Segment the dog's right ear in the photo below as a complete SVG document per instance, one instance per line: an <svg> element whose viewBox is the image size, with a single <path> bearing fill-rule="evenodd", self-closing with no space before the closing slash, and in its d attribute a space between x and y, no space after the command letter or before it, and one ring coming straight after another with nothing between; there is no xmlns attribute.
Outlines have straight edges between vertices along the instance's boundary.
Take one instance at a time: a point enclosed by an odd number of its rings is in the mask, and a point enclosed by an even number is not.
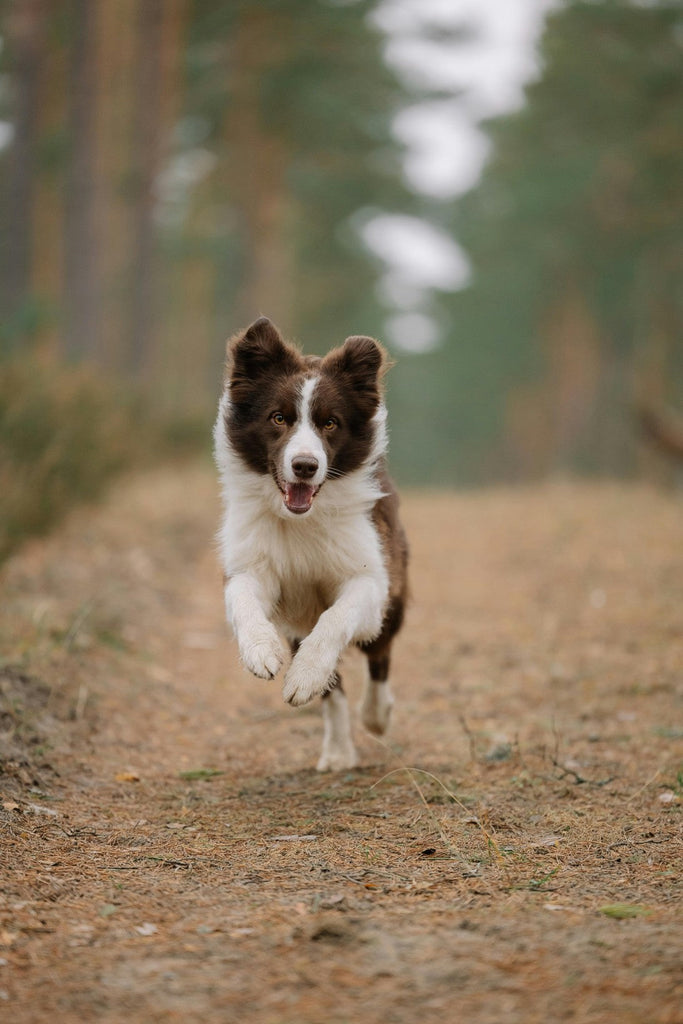
<svg viewBox="0 0 683 1024"><path fill-rule="evenodd" d="M281 372L296 372L297 368L296 354L283 340L276 326L267 317L261 317L246 329L229 340L227 346L226 381L233 388L241 383L251 382L276 368Z"/></svg>

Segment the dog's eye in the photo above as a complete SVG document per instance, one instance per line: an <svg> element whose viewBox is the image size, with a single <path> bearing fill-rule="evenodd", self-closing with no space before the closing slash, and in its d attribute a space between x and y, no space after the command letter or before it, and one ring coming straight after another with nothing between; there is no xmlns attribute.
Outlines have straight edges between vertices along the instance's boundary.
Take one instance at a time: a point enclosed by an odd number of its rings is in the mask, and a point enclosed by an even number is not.
<svg viewBox="0 0 683 1024"><path fill-rule="evenodd" d="M281 426L285 424L285 417L281 412L277 411L272 414L270 418L276 425Z"/></svg>
<svg viewBox="0 0 683 1024"><path fill-rule="evenodd" d="M329 432L335 429L338 425L338 421L334 417L330 417L325 423L323 429Z"/></svg>

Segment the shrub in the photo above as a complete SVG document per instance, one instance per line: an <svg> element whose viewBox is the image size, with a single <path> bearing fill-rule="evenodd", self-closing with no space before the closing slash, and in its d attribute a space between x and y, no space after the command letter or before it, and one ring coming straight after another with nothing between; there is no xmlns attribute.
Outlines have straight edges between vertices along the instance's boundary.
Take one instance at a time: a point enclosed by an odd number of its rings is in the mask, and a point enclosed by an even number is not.
<svg viewBox="0 0 683 1024"><path fill-rule="evenodd" d="M0 562L27 536L44 533L55 524L68 508L80 501L94 499L111 476L125 468L135 466L165 448L168 455L170 433L167 424L162 426L149 415L139 397L118 383L110 385L88 368L47 365L33 357L13 359L0 365Z"/></svg>

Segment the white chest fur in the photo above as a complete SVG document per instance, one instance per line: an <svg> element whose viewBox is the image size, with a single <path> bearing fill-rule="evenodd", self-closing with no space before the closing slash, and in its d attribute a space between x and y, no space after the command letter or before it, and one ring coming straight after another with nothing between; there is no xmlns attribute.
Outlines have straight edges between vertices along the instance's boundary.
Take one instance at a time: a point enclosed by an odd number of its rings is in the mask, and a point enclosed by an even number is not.
<svg viewBox="0 0 683 1024"><path fill-rule="evenodd" d="M321 613L335 601L343 584L356 576L369 576L374 579L384 602L389 586L379 538L371 519L371 508L378 495L376 484L362 470L341 480L327 481L307 519L283 518L280 512L281 498L270 477L259 477L242 467L235 466L236 459L231 456L232 471L225 479L225 513L219 536L221 561L227 578L247 572L259 578L265 590L275 621L287 635L300 636L310 631Z"/></svg>

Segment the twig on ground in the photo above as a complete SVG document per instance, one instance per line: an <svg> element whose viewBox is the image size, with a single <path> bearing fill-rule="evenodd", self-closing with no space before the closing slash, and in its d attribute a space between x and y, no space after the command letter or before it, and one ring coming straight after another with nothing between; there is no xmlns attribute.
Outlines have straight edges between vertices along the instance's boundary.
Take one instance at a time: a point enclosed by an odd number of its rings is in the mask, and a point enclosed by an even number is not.
<svg viewBox="0 0 683 1024"><path fill-rule="evenodd" d="M476 740L463 714L459 714L458 719L463 730L468 740L470 751L470 760L476 763L477 759Z"/></svg>
<svg viewBox="0 0 683 1024"><path fill-rule="evenodd" d="M562 772L560 779L569 776L573 777L575 785L588 785L597 787L601 787L607 785L615 779L613 775L601 780L593 780L585 778L573 769L561 764L554 756L551 763Z"/></svg>

